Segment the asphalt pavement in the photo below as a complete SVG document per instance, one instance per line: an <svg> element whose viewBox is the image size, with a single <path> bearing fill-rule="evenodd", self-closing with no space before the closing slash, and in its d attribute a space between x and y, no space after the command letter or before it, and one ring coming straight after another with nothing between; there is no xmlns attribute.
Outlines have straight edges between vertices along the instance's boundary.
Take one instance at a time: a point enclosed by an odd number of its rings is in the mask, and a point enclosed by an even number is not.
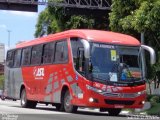
<svg viewBox="0 0 160 120"><path fill-rule="evenodd" d="M138 119L148 119L148 117L141 115L142 116L134 115L122 111L119 116L109 116L107 112L99 112L99 110L97 109L92 109L86 108L84 109L80 108L77 113L70 113L60 112L56 110L54 106L49 105L47 106L39 103L35 109L23 108L20 107L20 101L14 101L6 100L4 101L0 100L0 120L119 120ZM156 118L156 116L152 116L151 120L152 119L158 119L160 118Z"/></svg>

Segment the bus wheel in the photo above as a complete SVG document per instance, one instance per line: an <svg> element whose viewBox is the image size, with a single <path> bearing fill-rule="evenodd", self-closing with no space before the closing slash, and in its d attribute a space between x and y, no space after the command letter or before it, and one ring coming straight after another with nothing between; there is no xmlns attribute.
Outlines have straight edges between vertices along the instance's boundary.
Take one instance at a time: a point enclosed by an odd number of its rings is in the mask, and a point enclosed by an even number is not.
<svg viewBox="0 0 160 120"><path fill-rule="evenodd" d="M26 108L35 108L37 104L37 102L33 101L31 101L27 100L26 91L24 88L21 93L21 97L20 101L21 103L21 107Z"/></svg>
<svg viewBox="0 0 160 120"><path fill-rule="evenodd" d="M107 112L108 109L106 108L100 108L99 111L102 112Z"/></svg>
<svg viewBox="0 0 160 120"><path fill-rule="evenodd" d="M107 110L110 116L118 116L121 111L121 109L117 108L108 108Z"/></svg>
<svg viewBox="0 0 160 120"><path fill-rule="evenodd" d="M56 109L56 110L60 111L64 111L64 107L63 104L56 103L58 104L55 105Z"/></svg>
<svg viewBox="0 0 160 120"><path fill-rule="evenodd" d="M64 108L65 111L70 113L75 112L76 112L78 107L71 104L71 98L69 90L68 89L65 93L63 102Z"/></svg>
<svg viewBox="0 0 160 120"><path fill-rule="evenodd" d="M4 96L3 96L1 96L1 100L3 100L4 102L5 98Z"/></svg>

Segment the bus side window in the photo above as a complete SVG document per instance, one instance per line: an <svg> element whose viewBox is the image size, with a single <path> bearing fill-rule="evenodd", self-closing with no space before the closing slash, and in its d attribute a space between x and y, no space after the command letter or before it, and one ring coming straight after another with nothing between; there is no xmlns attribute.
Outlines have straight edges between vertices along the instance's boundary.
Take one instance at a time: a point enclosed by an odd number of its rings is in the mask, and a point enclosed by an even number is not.
<svg viewBox="0 0 160 120"><path fill-rule="evenodd" d="M21 55L21 49L19 49L15 51L14 59L14 63L13 67L20 67Z"/></svg>
<svg viewBox="0 0 160 120"><path fill-rule="evenodd" d="M42 45L35 45L37 46L33 46L31 54L31 65L39 65L41 63L42 53Z"/></svg>
<svg viewBox="0 0 160 120"><path fill-rule="evenodd" d="M55 51L55 63L64 63L68 62L68 48L67 41L59 41L58 43L57 41L55 48L56 48Z"/></svg>
<svg viewBox="0 0 160 120"><path fill-rule="evenodd" d="M9 67L13 67L14 57L14 51L9 51L7 54L6 66L7 65Z"/></svg>
<svg viewBox="0 0 160 120"><path fill-rule="evenodd" d="M28 48L24 48L22 54L22 65L30 65L30 61L31 53L31 47L26 47Z"/></svg>
<svg viewBox="0 0 160 120"><path fill-rule="evenodd" d="M48 64L53 62L54 55L54 51L55 45L52 41L52 43L49 43L45 44L43 49L44 51L43 52L43 56L42 63L44 64Z"/></svg>

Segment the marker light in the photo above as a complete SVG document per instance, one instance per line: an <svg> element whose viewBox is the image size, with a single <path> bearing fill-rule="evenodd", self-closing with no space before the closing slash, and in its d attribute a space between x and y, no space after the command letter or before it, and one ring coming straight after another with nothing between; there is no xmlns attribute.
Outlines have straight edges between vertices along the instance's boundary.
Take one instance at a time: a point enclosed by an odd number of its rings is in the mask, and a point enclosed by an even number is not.
<svg viewBox="0 0 160 120"><path fill-rule="evenodd" d="M95 100L93 98L89 98L89 102L93 102Z"/></svg>
<svg viewBox="0 0 160 120"><path fill-rule="evenodd" d="M142 104L145 104L145 101L142 101Z"/></svg>

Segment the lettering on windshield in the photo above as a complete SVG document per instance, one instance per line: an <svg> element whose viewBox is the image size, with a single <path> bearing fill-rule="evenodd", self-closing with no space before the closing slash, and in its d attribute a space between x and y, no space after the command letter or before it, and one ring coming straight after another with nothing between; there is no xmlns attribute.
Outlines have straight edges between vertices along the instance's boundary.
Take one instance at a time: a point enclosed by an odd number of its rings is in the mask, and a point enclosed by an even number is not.
<svg viewBox="0 0 160 120"><path fill-rule="evenodd" d="M96 47L105 48L114 49L116 47L112 45L100 44L93 43L93 46Z"/></svg>

